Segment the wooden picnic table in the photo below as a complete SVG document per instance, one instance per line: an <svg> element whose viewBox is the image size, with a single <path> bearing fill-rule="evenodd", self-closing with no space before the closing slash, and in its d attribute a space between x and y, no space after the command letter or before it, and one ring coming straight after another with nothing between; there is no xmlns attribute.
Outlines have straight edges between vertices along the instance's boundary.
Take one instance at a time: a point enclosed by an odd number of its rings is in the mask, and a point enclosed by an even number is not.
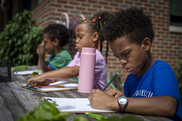
<svg viewBox="0 0 182 121"><path fill-rule="evenodd" d="M28 79L32 77L31 75L21 76L16 76L12 74L12 82L1 82L0 85L0 121L14 121L19 117L23 115L27 112L38 106L42 101L41 102L41 97L56 97L77 98L86 97L89 95L87 94L80 93L76 90L71 90L54 92L50 92L44 93L46 92L41 92L25 89L27 88L22 88L21 85L22 83L26 83ZM144 121L170 121L168 118L152 116L137 115L131 114L138 117ZM70 117L69 117L65 120L69 121L73 121L75 117L79 116L77 115L85 116L88 120L92 121L96 119L92 118L91 118L86 115L87 114L81 113L71 113ZM129 114L127 113L120 113L116 112L114 113L98 113L101 115L109 117L109 116L116 115L121 117L124 115ZM29 66L29 69L34 69L35 67L30 68Z"/></svg>

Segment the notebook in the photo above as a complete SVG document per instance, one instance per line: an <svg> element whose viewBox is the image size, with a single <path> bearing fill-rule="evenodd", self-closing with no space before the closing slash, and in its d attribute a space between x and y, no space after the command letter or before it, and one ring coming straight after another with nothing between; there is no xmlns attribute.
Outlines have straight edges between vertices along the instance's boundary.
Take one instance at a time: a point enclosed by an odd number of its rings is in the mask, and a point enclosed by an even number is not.
<svg viewBox="0 0 182 121"><path fill-rule="evenodd" d="M35 72L38 72L36 73L41 74L43 73L39 70L27 70L23 71L16 71L15 70L14 75L32 75L34 71Z"/></svg>
<svg viewBox="0 0 182 121"><path fill-rule="evenodd" d="M42 97L43 102L44 101L47 101L51 103L55 102L56 104L56 106L60 112L78 113L94 112L96 113L109 112L114 112L116 111L108 110L103 110L95 109L90 106L90 102L89 102L88 98L63 98L47 97Z"/></svg>
<svg viewBox="0 0 182 121"><path fill-rule="evenodd" d="M26 88L32 90L43 92L52 92L56 91L69 90L77 89L78 85L77 83L71 83L67 81L57 81L57 82L49 84L49 86L33 86L33 87L29 85L25 84L21 84L21 87Z"/></svg>

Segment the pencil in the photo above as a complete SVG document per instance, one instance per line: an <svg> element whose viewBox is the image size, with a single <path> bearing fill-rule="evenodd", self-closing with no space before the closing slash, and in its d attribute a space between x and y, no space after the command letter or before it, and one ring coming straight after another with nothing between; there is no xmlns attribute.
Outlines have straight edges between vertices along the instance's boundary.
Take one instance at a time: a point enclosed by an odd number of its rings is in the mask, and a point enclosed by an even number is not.
<svg viewBox="0 0 182 121"><path fill-rule="evenodd" d="M118 75L118 74L117 72L114 76L105 87L103 90L104 92L112 82Z"/></svg>
<svg viewBox="0 0 182 121"><path fill-rule="evenodd" d="M96 118L96 119L107 118L105 117L104 116L92 113L88 113L90 112L86 113L89 117Z"/></svg>

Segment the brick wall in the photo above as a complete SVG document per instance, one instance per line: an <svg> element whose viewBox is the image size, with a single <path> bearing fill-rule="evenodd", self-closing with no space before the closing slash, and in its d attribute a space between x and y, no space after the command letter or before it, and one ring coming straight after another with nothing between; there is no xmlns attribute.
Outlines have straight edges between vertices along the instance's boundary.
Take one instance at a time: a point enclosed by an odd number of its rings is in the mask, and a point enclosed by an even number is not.
<svg viewBox="0 0 182 121"><path fill-rule="evenodd" d="M42 26L44 27L50 23L54 23L56 22L56 18L59 18L63 12L69 13L68 14L70 18L75 17L76 17L80 14L83 14L86 18L91 16L97 12L104 11L113 11L113 12L125 9L132 7L143 8L145 13L150 16L151 16L153 25L154 27L155 35L155 39L152 46L152 53L155 59L159 59L163 60L167 62L175 69L175 65L177 61L182 59L182 33L172 33L169 31L170 19L170 0L41 0L35 10L33 12L33 17L37 24ZM122 83L123 83L128 73L123 69L119 62L112 54L111 50L109 50L108 64L107 68L108 74L109 79L110 77L110 73L117 72L121 74ZM72 49L74 48L74 44L73 43L68 46L69 50L72 54L73 56L76 51L76 50ZM104 45L103 54L104 56L105 47Z"/></svg>

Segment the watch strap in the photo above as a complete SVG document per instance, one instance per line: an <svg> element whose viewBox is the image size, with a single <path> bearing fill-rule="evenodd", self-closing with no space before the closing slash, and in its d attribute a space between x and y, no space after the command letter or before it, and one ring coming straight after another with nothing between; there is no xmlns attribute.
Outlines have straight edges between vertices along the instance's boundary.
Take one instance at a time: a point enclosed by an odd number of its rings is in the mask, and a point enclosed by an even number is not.
<svg viewBox="0 0 182 121"><path fill-rule="evenodd" d="M128 100L127 103L125 105L121 105L118 100L119 110L121 112L125 112L125 109L128 103ZM123 96L121 97L125 97L125 98L127 97Z"/></svg>
<svg viewBox="0 0 182 121"><path fill-rule="evenodd" d="M119 107L119 111L122 112L126 111L125 110L125 106L121 106L119 102L118 103Z"/></svg>

